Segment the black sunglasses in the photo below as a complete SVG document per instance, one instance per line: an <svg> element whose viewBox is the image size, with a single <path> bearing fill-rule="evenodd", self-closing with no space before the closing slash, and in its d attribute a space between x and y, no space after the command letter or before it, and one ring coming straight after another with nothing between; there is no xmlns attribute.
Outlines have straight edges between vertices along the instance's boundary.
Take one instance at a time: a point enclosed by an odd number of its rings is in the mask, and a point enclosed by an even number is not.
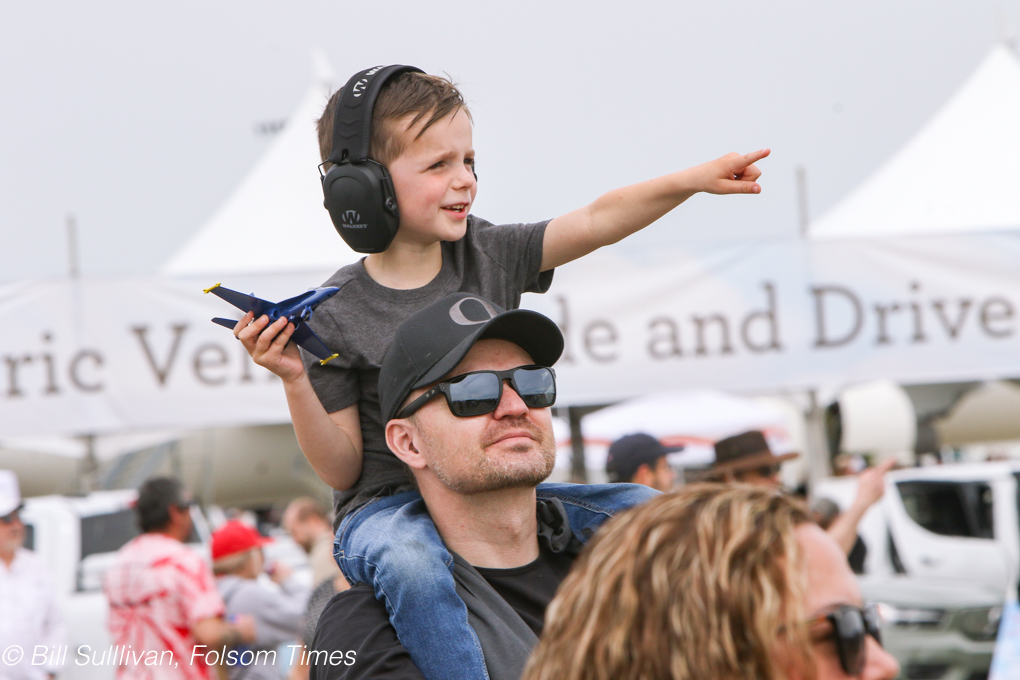
<svg viewBox="0 0 1020 680"><path fill-rule="evenodd" d="M863 672L866 661L866 636L871 635L881 646L881 636L878 612L873 605L863 608L850 605L841 605L829 614L819 617L812 622L828 621L832 627L831 637L835 642L841 665L845 673L852 676L858 675Z"/></svg>
<svg viewBox="0 0 1020 680"><path fill-rule="evenodd" d="M512 388L529 408L544 408L554 405L556 396L555 373L552 368L532 365L500 371L485 370L462 374L440 382L414 400L398 413L396 418L405 418L413 414L428 402L440 394L444 394L451 414L460 417L474 417L495 411L501 399L504 381L509 380Z"/></svg>

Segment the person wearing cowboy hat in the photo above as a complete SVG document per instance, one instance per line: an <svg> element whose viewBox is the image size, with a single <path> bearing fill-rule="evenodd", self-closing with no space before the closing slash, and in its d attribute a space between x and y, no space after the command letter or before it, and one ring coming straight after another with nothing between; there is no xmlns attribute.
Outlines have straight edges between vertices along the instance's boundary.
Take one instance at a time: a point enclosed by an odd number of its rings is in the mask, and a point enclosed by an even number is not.
<svg viewBox="0 0 1020 680"><path fill-rule="evenodd" d="M17 649L32 651L40 644L51 650L64 644L65 626L55 601L55 592L42 560L34 552L23 547L26 531L20 515L23 505L17 478L10 470L0 470L0 650ZM43 680L54 677L60 668L50 665L49 655L45 664L37 664L29 652L16 662L6 657L0 672L0 678L7 680Z"/></svg>
<svg viewBox="0 0 1020 680"><path fill-rule="evenodd" d="M760 431L750 431L718 441L715 445L716 459L708 475L709 479L770 487L778 489L782 486L779 477L780 463L799 456L794 452L777 455L772 453L764 436ZM857 528L866 511L882 498L885 486L884 476L895 466L895 459L890 459L859 474L857 492L854 502L846 512L839 513L825 530L849 556L859 541ZM864 557L860 556L854 560L862 569ZM866 546L862 545L861 549L866 553Z"/></svg>
<svg viewBox="0 0 1020 680"><path fill-rule="evenodd" d="M779 477L780 463L798 457L799 454L793 452L777 455L771 451L763 433L759 431L749 431L717 441L715 451L716 458L707 476L712 480L743 483L774 488L779 488L781 484Z"/></svg>

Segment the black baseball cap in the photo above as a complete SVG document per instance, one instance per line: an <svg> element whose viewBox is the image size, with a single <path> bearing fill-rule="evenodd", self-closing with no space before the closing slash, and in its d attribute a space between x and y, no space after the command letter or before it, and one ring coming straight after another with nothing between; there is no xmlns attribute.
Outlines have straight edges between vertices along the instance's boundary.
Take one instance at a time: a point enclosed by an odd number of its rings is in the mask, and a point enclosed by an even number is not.
<svg viewBox="0 0 1020 680"><path fill-rule="evenodd" d="M438 382L461 361L478 340L491 338L507 340L523 348L537 365L552 366L563 352L564 344L562 333L553 321L541 314L528 310L505 310L494 303L479 296L466 293L456 293L440 300L417 312L401 324L381 366L378 391L384 424L394 417L412 390Z"/></svg>
<svg viewBox="0 0 1020 680"><path fill-rule="evenodd" d="M606 461L606 472L610 482L629 482L637 471L642 464L654 465L661 458L672 452L681 451L683 447L666 447L652 436L643 432L624 436L611 444Z"/></svg>

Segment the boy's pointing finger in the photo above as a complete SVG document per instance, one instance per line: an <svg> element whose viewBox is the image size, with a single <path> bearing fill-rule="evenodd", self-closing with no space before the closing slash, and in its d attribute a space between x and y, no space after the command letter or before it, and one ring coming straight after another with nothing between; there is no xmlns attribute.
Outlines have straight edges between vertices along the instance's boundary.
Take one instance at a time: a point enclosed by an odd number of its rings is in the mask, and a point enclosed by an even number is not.
<svg viewBox="0 0 1020 680"><path fill-rule="evenodd" d="M743 157L746 165L750 165L770 155L770 149L764 149L746 154Z"/></svg>

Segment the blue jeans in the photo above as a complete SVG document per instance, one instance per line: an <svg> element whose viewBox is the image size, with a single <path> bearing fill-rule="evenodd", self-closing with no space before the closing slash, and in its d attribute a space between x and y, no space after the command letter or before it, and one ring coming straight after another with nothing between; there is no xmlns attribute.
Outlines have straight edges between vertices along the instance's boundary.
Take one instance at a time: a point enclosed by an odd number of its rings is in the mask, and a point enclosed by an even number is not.
<svg viewBox="0 0 1020 680"><path fill-rule="evenodd" d="M337 532L334 547L336 561L349 583L371 583L377 598L385 604L391 622L411 659L427 680L488 680L483 653L476 634L469 624L466 605L457 593L453 575L453 559L439 535L418 492L413 491L375 499L345 517ZM582 485L560 483L545 483L537 487L538 499L558 498L565 508L572 532L583 544L603 522L617 512L648 500L659 493L644 486L631 484Z"/></svg>

